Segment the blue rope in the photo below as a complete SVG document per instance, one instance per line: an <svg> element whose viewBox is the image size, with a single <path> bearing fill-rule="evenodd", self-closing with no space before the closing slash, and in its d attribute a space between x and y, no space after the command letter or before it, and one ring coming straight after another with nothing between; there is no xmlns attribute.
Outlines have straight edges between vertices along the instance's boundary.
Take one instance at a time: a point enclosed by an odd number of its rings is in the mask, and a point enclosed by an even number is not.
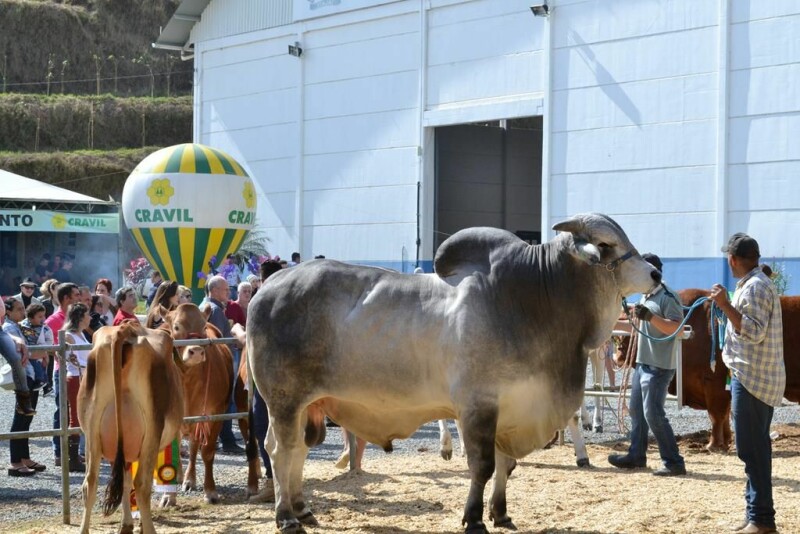
<svg viewBox="0 0 800 534"><path fill-rule="evenodd" d="M712 302L710 317L709 329L711 336L711 350L710 365L712 370L715 370L716 360L716 351L717 347L721 350L723 349L725 337L725 330L727 322L723 311L716 304ZM715 320L716 322L716 329L715 326Z"/></svg>
<svg viewBox="0 0 800 534"><path fill-rule="evenodd" d="M716 351L717 345L721 351L724 344L726 322L724 312L712 301L711 308L709 329L711 337L711 348L710 365L713 370L716 363ZM631 316L626 299L622 296L622 306L625 314L631 324L631 327L640 335L648 339L659 342L664 342L669 341L676 337L681 332L695 310L711 299L707 297L701 297L696 300L689 306L682 306L686 313L679 327L671 334L665 337L654 337L645 333L634 325ZM714 321L717 323L715 328Z"/></svg>
<svg viewBox="0 0 800 534"><path fill-rule="evenodd" d="M686 324L695 310L708 300L708 297L699 297L689 308L683 307L688 310L678 328L670 335L663 337L654 337L647 334L637 327L633 323L626 299L623 295L622 300L622 306L625 314L631 324L631 326L637 333L645 338L655 341L662 342L670 341L682 332L683 328Z"/></svg>

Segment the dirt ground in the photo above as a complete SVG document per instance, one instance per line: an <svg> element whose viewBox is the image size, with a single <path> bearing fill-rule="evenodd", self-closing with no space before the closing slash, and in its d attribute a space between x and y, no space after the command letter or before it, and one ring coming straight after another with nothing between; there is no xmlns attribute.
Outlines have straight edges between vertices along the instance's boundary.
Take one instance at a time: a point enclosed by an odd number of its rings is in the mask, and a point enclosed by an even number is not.
<svg viewBox="0 0 800 534"><path fill-rule="evenodd" d="M743 518L744 467L734 453L725 455L705 453L706 431L680 439L689 474L685 477L661 479L650 474L658 465L657 452L651 443L650 468L626 472L610 467L605 458L616 449L625 449L626 443L588 446L592 469L577 469L571 446L557 446L549 450L536 452L519 463L508 484L508 511L521 533L723 533ZM460 521L469 483L465 458L457 457L447 463L434 451L420 451L418 456L386 455L379 461L365 462L365 473L339 472L330 461L307 462L305 471L306 493L321 527L308 529L309 533L353 532L374 534L462 532ZM205 506L199 493L180 497L181 506L170 511L156 511L156 529L161 533L262 533L275 531L273 505L243 505L243 485L239 493L223 495L223 505ZM774 426L781 436L773 443L773 474L775 506L780 533L800 533L800 425ZM59 516L22 524L0 526L2 532L65 534L78 532L78 527L62 525ZM119 512L106 519L96 512L93 516L93 532L115 532L120 518ZM72 523L77 525L81 517L75 514Z"/></svg>

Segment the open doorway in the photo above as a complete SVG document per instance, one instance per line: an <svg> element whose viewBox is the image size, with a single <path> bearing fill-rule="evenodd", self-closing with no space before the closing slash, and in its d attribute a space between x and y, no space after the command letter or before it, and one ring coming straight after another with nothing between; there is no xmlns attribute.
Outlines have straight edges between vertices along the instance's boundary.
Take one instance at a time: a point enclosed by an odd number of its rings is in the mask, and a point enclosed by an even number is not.
<svg viewBox="0 0 800 534"><path fill-rule="evenodd" d="M459 230L475 226L490 226L510 230L528 242L541 243L542 139L542 116L441 127L435 129L435 251L447 237Z"/></svg>

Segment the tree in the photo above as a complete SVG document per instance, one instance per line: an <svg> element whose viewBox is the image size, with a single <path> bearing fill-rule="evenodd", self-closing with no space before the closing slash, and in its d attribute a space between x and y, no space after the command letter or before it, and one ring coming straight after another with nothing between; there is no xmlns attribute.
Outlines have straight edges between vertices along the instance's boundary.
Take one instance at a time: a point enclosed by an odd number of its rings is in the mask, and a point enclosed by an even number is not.
<svg viewBox="0 0 800 534"><path fill-rule="evenodd" d="M93 59L95 64L96 82L96 94L100 96L101 75L104 58L96 53L91 55Z"/></svg>
<svg viewBox="0 0 800 534"><path fill-rule="evenodd" d="M131 60L134 64L145 66L149 72L150 78L150 94L151 98L154 97L154 92L155 78L152 63L152 59L150 55L146 53L139 56Z"/></svg>
<svg viewBox="0 0 800 534"><path fill-rule="evenodd" d="M55 67L55 56L51 52L48 56L47 66L46 81L46 93L49 97L50 91L51 82L53 78L54 74L53 72Z"/></svg>

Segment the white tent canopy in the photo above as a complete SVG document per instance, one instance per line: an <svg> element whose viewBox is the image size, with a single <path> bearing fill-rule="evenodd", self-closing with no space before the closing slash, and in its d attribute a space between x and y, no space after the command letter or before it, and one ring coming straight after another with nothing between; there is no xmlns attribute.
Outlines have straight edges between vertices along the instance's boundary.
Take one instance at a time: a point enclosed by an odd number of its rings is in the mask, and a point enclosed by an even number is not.
<svg viewBox="0 0 800 534"><path fill-rule="evenodd" d="M109 204L109 202L75 192L0 169L0 201L65 203L96 204Z"/></svg>

